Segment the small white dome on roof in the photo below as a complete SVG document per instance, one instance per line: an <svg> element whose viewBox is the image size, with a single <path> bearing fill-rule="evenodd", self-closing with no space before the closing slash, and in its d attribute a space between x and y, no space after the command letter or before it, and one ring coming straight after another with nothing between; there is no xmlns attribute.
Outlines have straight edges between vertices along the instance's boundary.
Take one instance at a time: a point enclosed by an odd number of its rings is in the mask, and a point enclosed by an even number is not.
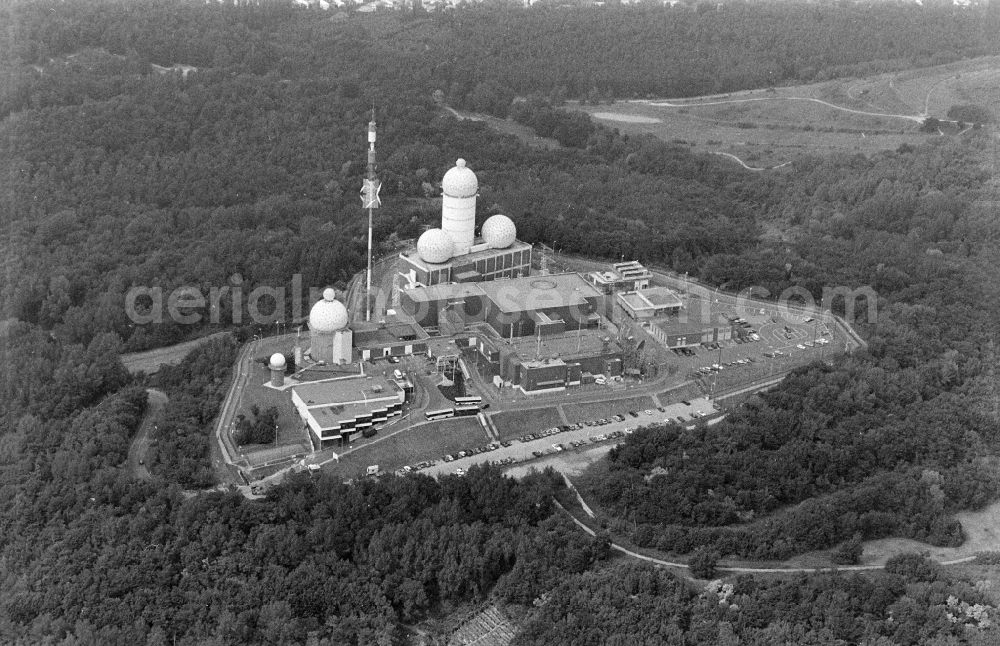
<svg viewBox="0 0 1000 646"><path fill-rule="evenodd" d="M483 241L494 249L501 249L510 247L516 241L516 227L512 220L506 215L498 214L490 217L484 222L481 230Z"/></svg>
<svg viewBox="0 0 1000 646"><path fill-rule="evenodd" d="M335 299L336 291L328 287L323 294L323 299L314 304L310 312L308 322L310 330L317 332L336 332L347 327L349 320L348 312L344 305Z"/></svg>
<svg viewBox="0 0 1000 646"><path fill-rule="evenodd" d="M460 158L456 162L455 166L446 172L443 179L442 184L444 194L451 197L464 198L472 197L476 195L478 191L478 180L474 172L466 166L465 160Z"/></svg>
<svg viewBox="0 0 1000 646"><path fill-rule="evenodd" d="M274 353L270 358L269 365L270 369L277 370L284 369L286 365L286 359L282 353Z"/></svg>
<svg viewBox="0 0 1000 646"><path fill-rule="evenodd" d="M447 261L453 257L454 253L454 243L451 237L444 231L438 228L432 228L424 232L419 238L417 242L417 250L421 259L429 263L442 263Z"/></svg>

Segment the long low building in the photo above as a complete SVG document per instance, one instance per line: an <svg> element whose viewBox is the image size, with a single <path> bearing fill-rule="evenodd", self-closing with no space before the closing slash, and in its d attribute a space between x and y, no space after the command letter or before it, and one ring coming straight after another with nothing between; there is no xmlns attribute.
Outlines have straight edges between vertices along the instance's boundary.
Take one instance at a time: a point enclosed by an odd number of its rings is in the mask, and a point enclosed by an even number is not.
<svg viewBox="0 0 1000 646"><path fill-rule="evenodd" d="M318 447L343 446L368 429L375 429L389 420L402 414L405 393L396 383L379 376L353 376L302 384L292 388L292 402Z"/></svg>
<svg viewBox="0 0 1000 646"><path fill-rule="evenodd" d="M452 334L463 331L470 324L486 322L500 335L506 337L531 336L540 330L542 335L598 326L600 319L599 315L605 296L575 272L474 283L451 283L402 290L400 296L401 309L421 327L436 327L444 334Z"/></svg>

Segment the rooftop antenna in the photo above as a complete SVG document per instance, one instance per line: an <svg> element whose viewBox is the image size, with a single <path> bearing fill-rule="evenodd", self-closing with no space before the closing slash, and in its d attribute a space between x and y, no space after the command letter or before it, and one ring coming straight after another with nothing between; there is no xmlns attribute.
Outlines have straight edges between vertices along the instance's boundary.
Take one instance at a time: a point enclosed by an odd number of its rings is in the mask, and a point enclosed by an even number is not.
<svg viewBox="0 0 1000 646"><path fill-rule="evenodd" d="M368 213L368 234L365 309L365 320L370 322L371 312L372 251L373 241L373 210L380 207L380 183L376 174L376 161L375 152L376 132L375 109L373 100L371 119L368 125L368 142L369 146L367 160L367 174L363 182L361 193L362 202Z"/></svg>

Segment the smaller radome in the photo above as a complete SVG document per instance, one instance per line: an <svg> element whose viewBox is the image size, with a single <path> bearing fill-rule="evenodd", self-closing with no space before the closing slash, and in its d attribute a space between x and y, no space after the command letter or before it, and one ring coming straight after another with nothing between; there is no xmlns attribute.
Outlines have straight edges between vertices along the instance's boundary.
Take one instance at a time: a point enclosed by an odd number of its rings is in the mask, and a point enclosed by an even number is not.
<svg viewBox="0 0 1000 646"><path fill-rule="evenodd" d="M269 365L270 369L277 370L285 368L286 364L286 360L283 354L279 353L274 353L270 358Z"/></svg>
<svg viewBox="0 0 1000 646"><path fill-rule="evenodd" d="M489 217L484 223L481 230L481 234L484 242L494 249L502 249L510 247L516 240L516 227L512 220L506 215L499 214Z"/></svg>
<svg viewBox="0 0 1000 646"><path fill-rule="evenodd" d="M454 256L454 243L450 236L444 231L438 228L427 229L418 239L417 244L417 250L421 259L429 263L441 263L446 262Z"/></svg>
<svg viewBox="0 0 1000 646"><path fill-rule="evenodd" d="M448 196L458 198L468 198L476 196L478 189L478 180L474 172L466 166L466 161L460 158L456 161L456 165L445 173L442 183L443 193Z"/></svg>
<svg viewBox="0 0 1000 646"><path fill-rule="evenodd" d="M328 287L323 293L323 299L314 304L310 312L308 321L310 330L317 332L336 332L347 327L349 320L347 309L343 304L336 300L336 293L334 289Z"/></svg>

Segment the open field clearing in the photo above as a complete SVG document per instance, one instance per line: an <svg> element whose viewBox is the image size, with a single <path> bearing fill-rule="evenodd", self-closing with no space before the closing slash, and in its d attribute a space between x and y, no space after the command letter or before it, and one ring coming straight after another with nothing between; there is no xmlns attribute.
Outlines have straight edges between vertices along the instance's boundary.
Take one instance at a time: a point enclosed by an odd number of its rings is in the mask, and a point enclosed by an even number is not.
<svg viewBox="0 0 1000 646"><path fill-rule="evenodd" d="M980 552L991 552L1000 551L1000 502L996 502L979 511L965 511L955 514L955 518L961 522L966 538L962 545L956 548L946 547L937 547L909 539L889 538L865 542L862 563L883 564L889 556L905 551L925 553L935 560L946 561L974 555Z"/></svg>
<svg viewBox="0 0 1000 646"><path fill-rule="evenodd" d="M661 139L686 144L698 151L732 155L752 169L779 166L804 155L841 153L871 155L883 150L894 150L904 143L915 144L929 136L919 131L919 124L914 120L874 116L843 112L822 104L800 101L762 100L701 106L672 107L647 103L634 103L580 107L607 125L631 134L651 134Z"/></svg>
<svg viewBox="0 0 1000 646"><path fill-rule="evenodd" d="M1000 94L996 91L1000 85L1000 57L993 56L962 61L945 65L902 72L892 75L883 75L874 79L887 86L900 101L910 106L912 110L943 118L951 105L972 103L984 106L997 115L1000 108Z"/></svg>
<svg viewBox="0 0 1000 646"><path fill-rule="evenodd" d="M938 133L922 133L919 126L927 115L946 121L949 108L959 104L981 105L995 115L1000 113L1000 57L984 57L930 68L878 75L861 79L848 78L805 85L755 90L681 99L655 99L598 105L573 105L599 121L630 134L652 134L664 140L687 144L699 151L728 155L752 170L765 170L780 166L805 154L841 153L870 155L883 150L894 150L904 143L915 144ZM954 124L941 128L944 135L957 133Z"/></svg>

